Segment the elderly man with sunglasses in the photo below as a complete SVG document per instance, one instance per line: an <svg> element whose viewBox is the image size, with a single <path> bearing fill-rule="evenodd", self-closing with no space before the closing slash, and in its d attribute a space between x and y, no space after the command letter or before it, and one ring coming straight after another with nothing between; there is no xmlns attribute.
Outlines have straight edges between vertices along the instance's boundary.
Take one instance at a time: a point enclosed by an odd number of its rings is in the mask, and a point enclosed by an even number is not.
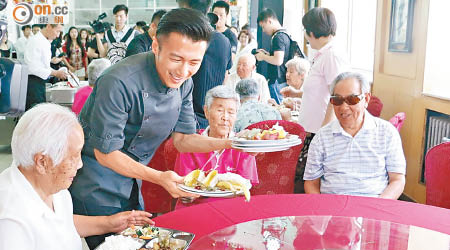
<svg viewBox="0 0 450 250"><path fill-rule="evenodd" d="M337 119L322 127L313 139L310 146L304 176L306 193L325 193L366 196L396 199L402 194L405 183L406 164L400 136L397 130L388 122L370 115L366 109L371 96L369 83L359 73L345 72L338 75L330 87L331 96L330 101L333 106Z"/></svg>

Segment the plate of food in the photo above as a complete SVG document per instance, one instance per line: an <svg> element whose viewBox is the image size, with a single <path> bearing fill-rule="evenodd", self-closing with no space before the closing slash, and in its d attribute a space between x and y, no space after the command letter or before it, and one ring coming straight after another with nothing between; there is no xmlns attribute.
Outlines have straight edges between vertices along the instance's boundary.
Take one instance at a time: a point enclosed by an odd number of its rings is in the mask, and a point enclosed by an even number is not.
<svg viewBox="0 0 450 250"><path fill-rule="evenodd" d="M254 128L250 130L248 129L239 132L233 139L233 145L254 145L265 146L284 145L289 144L295 142L301 141L297 135L293 135L286 132L282 126L275 124L269 129L264 129Z"/></svg>
<svg viewBox="0 0 450 250"><path fill-rule="evenodd" d="M151 240L145 245L145 249L160 250L181 250L186 249L188 242L182 239L170 238L166 240L160 240L160 238L155 238Z"/></svg>
<svg viewBox="0 0 450 250"><path fill-rule="evenodd" d="M106 237L104 242L98 246L95 250L133 250L138 249L142 247L146 244L146 240L129 237L122 235L112 235L107 237Z"/></svg>
<svg viewBox="0 0 450 250"><path fill-rule="evenodd" d="M133 238L137 238L145 240L149 240L154 238L158 236L158 235L161 230L165 230L154 226L146 224L147 225L141 226L137 226L133 225L129 227L120 233L121 235L126 236L130 236Z"/></svg>
<svg viewBox="0 0 450 250"><path fill-rule="evenodd" d="M239 149L245 152L258 153L264 153L275 152L287 150L292 147L290 146L241 146L233 145L233 148L238 149Z"/></svg>
<svg viewBox="0 0 450 250"><path fill-rule="evenodd" d="M181 184L177 186L182 190L186 192L197 194L207 197L228 197L236 195L244 194L246 201L250 201L250 190L252 186L249 180L237 174L233 173L228 173L220 174L215 170L205 172L199 169L196 169L187 175L184 179L184 185Z"/></svg>
<svg viewBox="0 0 450 250"><path fill-rule="evenodd" d="M118 234L120 235L115 235L116 244L118 244L122 247L125 243L131 247L133 247L129 250L135 250L137 249L142 250L146 249L159 250L183 250L188 248L195 236L194 234L187 232L166 228L158 227L149 225L139 226L135 226L133 225ZM116 248L119 250L127 249L129 248ZM101 250L107 250L107 248L103 249ZM134 245L133 242L137 242Z"/></svg>

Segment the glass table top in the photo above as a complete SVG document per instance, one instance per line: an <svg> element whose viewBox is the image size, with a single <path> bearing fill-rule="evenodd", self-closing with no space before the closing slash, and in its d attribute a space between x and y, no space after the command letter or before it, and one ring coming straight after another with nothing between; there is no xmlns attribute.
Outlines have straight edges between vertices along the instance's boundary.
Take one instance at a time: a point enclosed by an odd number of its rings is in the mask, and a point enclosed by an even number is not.
<svg viewBox="0 0 450 250"><path fill-rule="evenodd" d="M443 250L450 250L450 235L414 226L400 224L387 221L376 220L359 217L315 216L291 216L287 217L278 217L255 220L234 225L220 230L205 236L194 242L189 249L266 249L270 250L281 249L303 249L307 250L318 249L371 249L420 250L424 249Z"/></svg>

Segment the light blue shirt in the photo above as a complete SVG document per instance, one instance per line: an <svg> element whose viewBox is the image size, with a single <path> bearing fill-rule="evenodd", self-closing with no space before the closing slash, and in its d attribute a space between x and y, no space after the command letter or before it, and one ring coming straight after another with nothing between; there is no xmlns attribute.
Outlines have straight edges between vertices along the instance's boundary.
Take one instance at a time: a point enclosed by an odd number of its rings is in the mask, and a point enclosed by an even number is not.
<svg viewBox="0 0 450 250"><path fill-rule="evenodd" d="M344 131L338 120L334 121L320 129L310 144L304 176L304 180L314 180L320 177L320 193L327 193L366 196L371 196L375 197L381 194L387 186L389 181L388 172L405 174L406 170L406 163L402 147L401 139L398 132L393 125L384 120L372 116L366 110L363 126L354 137Z"/></svg>
<svg viewBox="0 0 450 250"><path fill-rule="evenodd" d="M234 127L234 132L238 132L245 129L249 125L262 121L269 120L281 120L281 116L278 110L271 106L267 104L259 102L256 100L250 100L243 103L239 109L237 115L236 121Z"/></svg>

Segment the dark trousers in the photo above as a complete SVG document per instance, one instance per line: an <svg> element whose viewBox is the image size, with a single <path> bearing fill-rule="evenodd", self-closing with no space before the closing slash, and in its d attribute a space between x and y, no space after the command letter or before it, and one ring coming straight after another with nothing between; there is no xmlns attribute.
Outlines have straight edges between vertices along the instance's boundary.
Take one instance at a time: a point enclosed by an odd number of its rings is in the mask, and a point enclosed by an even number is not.
<svg viewBox="0 0 450 250"><path fill-rule="evenodd" d="M296 169L295 184L295 188L294 193L305 193L304 186L304 182L303 177L307 160L308 153L309 147L310 144L315 135L314 133L308 133L305 139L302 150L301 150L298 162L297 163Z"/></svg>
<svg viewBox="0 0 450 250"><path fill-rule="evenodd" d="M284 97L280 94L280 90L284 87L288 86L287 83L279 83L278 80L269 80L269 89L271 97L272 98L279 104L282 102L283 98Z"/></svg>
<svg viewBox="0 0 450 250"><path fill-rule="evenodd" d="M29 75L28 78L27 94L25 110L28 110L37 104L46 102L46 91L45 86L46 80L44 80L38 77L33 75Z"/></svg>
<svg viewBox="0 0 450 250"><path fill-rule="evenodd" d="M89 209L86 208L87 204L81 201L77 200L75 201L76 198L72 197L72 198L78 205L83 204L86 210L97 210L96 214L92 214L87 211L85 215L93 215L91 216L100 215L112 215L120 212L134 210L142 210L142 208L139 204L139 197L138 192L140 192L138 186L135 181L131 193L130 198L127 202L127 204L122 204L122 208L114 207L96 206L96 204L89 204ZM109 234L90 236L85 238L88 247L92 250L105 241L105 238L116 233L107 233Z"/></svg>

